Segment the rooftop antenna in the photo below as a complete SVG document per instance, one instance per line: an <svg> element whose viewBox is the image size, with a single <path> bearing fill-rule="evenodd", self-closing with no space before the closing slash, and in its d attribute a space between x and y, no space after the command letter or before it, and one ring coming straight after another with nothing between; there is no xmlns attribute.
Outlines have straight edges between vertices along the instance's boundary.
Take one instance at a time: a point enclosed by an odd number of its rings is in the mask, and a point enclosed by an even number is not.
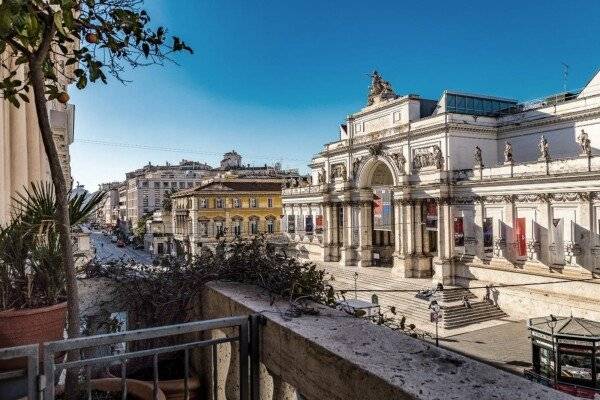
<svg viewBox="0 0 600 400"><path fill-rule="evenodd" d="M567 83L569 72L569 65L563 62L561 62L561 63L563 67L563 90L566 94L567 88Z"/></svg>

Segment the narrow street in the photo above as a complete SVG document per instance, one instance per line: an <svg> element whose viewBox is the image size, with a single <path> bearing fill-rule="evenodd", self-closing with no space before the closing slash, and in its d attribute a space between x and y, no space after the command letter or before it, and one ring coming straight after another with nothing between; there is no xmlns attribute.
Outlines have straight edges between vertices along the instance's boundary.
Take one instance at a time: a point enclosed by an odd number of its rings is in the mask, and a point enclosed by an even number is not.
<svg viewBox="0 0 600 400"><path fill-rule="evenodd" d="M153 258L151 254L143 250L139 250L133 249L131 245L119 248L116 244L111 242L110 236L104 236L102 232L93 230L91 233L91 243L93 248L94 246L96 253L96 259L101 262L115 261L121 259L125 261L129 261L133 260L139 263L147 264L151 263Z"/></svg>

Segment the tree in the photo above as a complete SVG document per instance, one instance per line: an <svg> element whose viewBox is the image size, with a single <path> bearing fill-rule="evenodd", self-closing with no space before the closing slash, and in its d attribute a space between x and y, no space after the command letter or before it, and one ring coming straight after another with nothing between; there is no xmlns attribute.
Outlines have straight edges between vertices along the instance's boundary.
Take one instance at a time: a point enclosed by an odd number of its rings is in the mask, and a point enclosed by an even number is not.
<svg viewBox="0 0 600 400"><path fill-rule="evenodd" d="M175 189L171 189L170 191L166 191L162 202L162 209L165 211L171 212L172 210L172 200L171 196L178 191Z"/></svg>
<svg viewBox="0 0 600 400"><path fill-rule="evenodd" d="M0 66L4 77L0 82L0 90L5 99L17 107L23 102L28 102L33 94L40 133L49 164L57 205L55 220L60 239L60 248L67 278L68 318L68 337L79 337L79 302L76 283L76 275L70 237L70 225L67 198L68 193L49 121L47 103L51 99L65 104L70 99L65 89L68 83L75 82L78 89L84 89L90 81L107 83L107 74L121 82L127 82L121 74L127 69L170 61L173 53L192 50L180 38L173 36L169 37L164 27L151 27L149 14L142 8L143 0L2 0L0 4L0 54L2 58ZM76 377L72 372L67 379L68 398L73 399L76 394ZM73 353L68 356L75 360L79 355Z"/></svg>

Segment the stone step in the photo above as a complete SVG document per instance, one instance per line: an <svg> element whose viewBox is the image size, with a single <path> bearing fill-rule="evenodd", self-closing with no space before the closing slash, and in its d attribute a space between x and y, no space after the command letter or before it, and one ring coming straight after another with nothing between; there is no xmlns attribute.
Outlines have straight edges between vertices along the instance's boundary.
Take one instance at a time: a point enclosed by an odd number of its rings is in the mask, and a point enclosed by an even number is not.
<svg viewBox="0 0 600 400"><path fill-rule="evenodd" d="M487 315L501 315L506 316L506 314L499 309L488 309L484 310L469 310L469 312L462 313L458 313L447 315L449 314L443 314L443 318L448 321L458 320Z"/></svg>
<svg viewBox="0 0 600 400"><path fill-rule="evenodd" d="M355 272L359 273L356 285L359 290L372 289L373 292L366 291L356 293L359 299L370 301L372 294L376 294L384 312L389 312L389 307L394 306L396 310L396 317L406 316L406 325L413 324L418 328L431 325L430 316L429 301L414 297L418 291L436 288L430 279L394 279L389 269L377 268L368 268L368 270L356 270L334 267L325 268L335 279L332 283L336 289L347 289L345 296L348 300L354 297L353 289L355 284L354 277ZM437 298L442 306L442 320L440 325L441 329L453 329L500 318L507 316L500 309L486 302L480 300L466 288L451 286L446 286ZM471 300L472 309L466 309L462 303L464 295ZM379 292L375 290L390 290L390 292Z"/></svg>
<svg viewBox="0 0 600 400"><path fill-rule="evenodd" d="M449 321L443 322L444 329L454 329L462 327L471 325L477 323L485 322L499 319L504 317L506 315L484 315L476 317L463 320Z"/></svg>

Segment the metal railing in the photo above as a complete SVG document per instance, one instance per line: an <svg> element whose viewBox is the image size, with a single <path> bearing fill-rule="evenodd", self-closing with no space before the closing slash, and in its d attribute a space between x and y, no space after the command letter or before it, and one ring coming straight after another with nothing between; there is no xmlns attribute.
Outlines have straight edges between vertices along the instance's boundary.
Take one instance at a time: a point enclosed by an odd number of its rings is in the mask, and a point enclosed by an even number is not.
<svg viewBox="0 0 600 400"><path fill-rule="evenodd" d="M38 345L33 345L0 349L0 360L27 357L27 369L0 373L0 384L3 379L21 378L27 373L27 391L29 400L55 400L56 392L55 382L60 382L66 369L75 369L79 377L80 391L85 392L85 398L92 400L93 376L102 370L105 377L110 366L112 371L120 369L119 380L123 400L127 399L127 387L132 378L127 376L127 368L131 361L137 359L152 366L152 390L154 399L159 399L159 358L169 353L183 353L184 387L185 400L190 398L190 352L195 349L212 348L212 388L206 390L212 390L214 400L218 395L218 345L237 342L239 346L239 400L258 400L259 392L259 381L258 377L259 359L258 343L259 339L259 316L252 315L191 322L187 323L63 340L43 344L43 375L39 375L39 366ZM198 340L197 334L214 330L224 330L232 332L230 336ZM183 334L189 341L178 340L173 344L164 345L160 343L156 347L150 348L132 346L133 342L145 344L163 342L175 337L181 338ZM79 359L70 360L63 355L74 352L79 354ZM119 346L122 351L113 351ZM237 366L229 365L230 369Z"/></svg>
<svg viewBox="0 0 600 400"><path fill-rule="evenodd" d="M39 347L37 344L0 349L0 360L7 361L9 360L17 365L14 370L0 372L0 391L3 391L2 383L6 383L11 386L13 380L26 376L27 386L27 396L28 400L37 400L42 398L38 392L40 385L38 385L39 373ZM22 357L26 359L25 369L21 368L19 361Z"/></svg>

